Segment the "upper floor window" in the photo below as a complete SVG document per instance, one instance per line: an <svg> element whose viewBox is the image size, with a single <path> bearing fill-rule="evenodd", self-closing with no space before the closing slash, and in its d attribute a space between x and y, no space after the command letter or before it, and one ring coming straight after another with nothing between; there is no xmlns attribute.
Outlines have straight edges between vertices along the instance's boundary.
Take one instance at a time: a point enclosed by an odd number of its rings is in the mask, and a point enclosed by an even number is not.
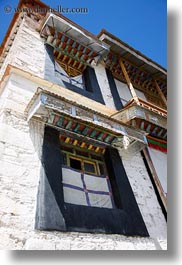
<svg viewBox="0 0 182 265"><path fill-rule="evenodd" d="M56 75L62 79L64 81L82 89L84 89L85 85L84 84L83 75L82 77L82 72L77 69L74 68L65 63L60 62L56 61L55 62L55 67Z"/></svg>

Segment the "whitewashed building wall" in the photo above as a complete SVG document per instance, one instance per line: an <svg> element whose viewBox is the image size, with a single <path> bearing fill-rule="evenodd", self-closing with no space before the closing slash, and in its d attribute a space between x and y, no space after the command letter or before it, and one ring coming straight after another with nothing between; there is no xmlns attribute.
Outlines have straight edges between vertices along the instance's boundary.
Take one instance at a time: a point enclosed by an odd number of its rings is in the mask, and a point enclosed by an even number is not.
<svg viewBox="0 0 182 265"><path fill-rule="evenodd" d="M43 136L44 132L44 124L32 120L27 123L24 113L26 107L36 90L39 84L22 77L13 74L7 79L3 81L5 85L0 91L0 181L1 185L0 194L0 249L37 249L60 250L64 249L73 250L95 250L107 249L112 250L116 249L127 250L133 249L138 250L166 249L166 223L142 159L140 154L134 157L130 155L122 158L129 180L151 238L129 237L118 235L91 234L83 233L70 233L38 231L34 230L36 200L41 166L40 158L41 158ZM40 37L38 32L28 27L26 20L23 20L10 51L5 60L0 73L2 77L7 65L11 64L23 70L31 73L42 78L44 77L45 57L45 50L43 41ZM96 70L96 74L102 91L105 103L110 107L114 107L105 72L101 65Z"/></svg>

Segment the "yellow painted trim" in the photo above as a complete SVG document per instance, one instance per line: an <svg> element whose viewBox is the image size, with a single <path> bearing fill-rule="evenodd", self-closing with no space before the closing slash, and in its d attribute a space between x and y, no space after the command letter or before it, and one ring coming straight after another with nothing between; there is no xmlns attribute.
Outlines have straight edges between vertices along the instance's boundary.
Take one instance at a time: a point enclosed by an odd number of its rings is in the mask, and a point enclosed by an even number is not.
<svg viewBox="0 0 182 265"><path fill-rule="evenodd" d="M78 141L79 140L74 140L73 144L74 146L77 145Z"/></svg>
<svg viewBox="0 0 182 265"><path fill-rule="evenodd" d="M70 139L68 136L65 141L65 143L69 143Z"/></svg>

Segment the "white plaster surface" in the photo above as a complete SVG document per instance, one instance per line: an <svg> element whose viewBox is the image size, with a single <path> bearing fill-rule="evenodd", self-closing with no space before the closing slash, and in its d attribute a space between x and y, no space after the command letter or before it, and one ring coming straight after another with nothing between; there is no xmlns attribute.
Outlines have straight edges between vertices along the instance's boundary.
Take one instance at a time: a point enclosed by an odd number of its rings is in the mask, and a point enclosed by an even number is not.
<svg viewBox="0 0 182 265"><path fill-rule="evenodd" d="M104 101L106 105L107 106L111 108L115 109L115 105L113 100L110 88L107 76L105 69L103 65L99 64L99 65L95 67L95 71L98 83L100 87Z"/></svg>
<svg viewBox="0 0 182 265"><path fill-rule="evenodd" d="M130 100L131 98L131 94L128 88L127 84L123 83L116 79L114 79L119 95L124 106L126 103L126 102Z"/></svg>
<svg viewBox="0 0 182 265"><path fill-rule="evenodd" d="M85 249L96 250L109 249L118 249L122 250L137 249L151 250L152 249L167 249L166 230L166 224L160 207L142 159L140 155L123 157L123 162L132 188L151 238L129 237L118 235L91 234L73 233L49 232L40 232L34 230L35 211L37 191L39 180L41 150L44 128L43 124L32 121L28 124L23 116L24 110L32 95L36 89L36 85L32 82L13 75L7 84L2 95L3 100L0 101L1 114L0 117L0 179L1 183L0 196L0 236L1 240L0 249L76 249L80 250Z"/></svg>
<svg viewBox="0 0 182 265"><path fill-rule="evenodd" d="M145 223L148 231L151 237L153 238L165 240L167 239L167 227L165 219L160 206L157 199L155 192L148 174L142 157L140 153L136 154L138 155L132 156L122 156L122 160L131 186L133 190L134 194Z"/></svg>
<svg viewBox="0 0 182 265"><path fill-rule="evenodd" d="M0 70L0 80L3 75L7 65L10 64L19 68L25 71L27 71L36 75L40 77L44 77L45 55L45 51L43 38L42 40L39 33L35 28L36 28L35 22L32 22L31 18L25 17L22 21L14 39L13 44L10 49ZM30 28L30 27L30 22L31 20L32 28Z"/></svg>
<svg viewBox="0 0 182 265"><path fill-rule="evenodd" d="M127 84L124 83L116 79L114 79L115 81L116 86L120 97L123 104L124 106L132 97L130 91L127 85ZM136 95L144 100L146 100L147 101L145 96L143 92L138 90L138 89L135 88Z"/></svg>
<svg viewBox="0 0 182 265"><path fill-rule="evenodd" d="M148 148L153 164L156 171L161 184L163 189L166 194L167 192L167 154L160 151L156 150L152 148Z"/></svg>

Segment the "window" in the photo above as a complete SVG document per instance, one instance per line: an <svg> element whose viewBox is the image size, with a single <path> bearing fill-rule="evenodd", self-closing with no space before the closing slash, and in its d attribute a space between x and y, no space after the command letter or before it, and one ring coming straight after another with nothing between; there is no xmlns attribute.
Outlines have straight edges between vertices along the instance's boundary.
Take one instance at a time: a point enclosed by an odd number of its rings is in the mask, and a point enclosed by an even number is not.
<svg viewBox="0 0 182 265"><path fill-rule="evenodd" d="M63 160L66 161L62 169L63 180L64 198L65 202L70 204L77 205L81 205L94 207L105 208L115 208L112 191L109 178L107 173L103 155L95 154L90 151L81 150L76 148L71 148L63 145L62 148Z"/></svg>
<svg viewBox="0 0 182 265"><path fill-rule="evenodd" d="M68 166L83 173L91 174L96 175L107 175L107 172L104 160L102 155L98 155L91 152L88 152L80 149L74 148L76 149L69 147L71 146L62 145L61 150L62 150L63 164Z"/></svg>
<svg viewBox="0 0 182 265"><path fill-rule="evenodd" d="M97 174L96 173L96 166L94 162L92 162L84 161L84 168L83 166L84 172L89 173Z"/></svg>
<svg viewBox="0 0 182 265"><path fill-rule="evenodd" d="M82 172L87 173L95 174L96 175L98 171L97 171L96 167L97 168L96 162L94 162L88 161L82 158L78 158L73 156L69 156L68 154L68 164L71 168L82 171ZM65 153L64 156L65 158Z"/></svg>
<svg viewBox="0 0 182 265"><path fill-rule="evenodd" d="M70 66L67 65L67 64L56 61L55 62L55 67L56 75L62 79L62 81L64 81L73 85L81 89L84 89L84 83L83 81L82 72L75 69Z"/></svg>
<svg viewBox="0 0 182 265"><path fill-rule="evenodd" d="M81 170L82 169L81 164L81 160L71 157L70 158L70 167L75 168L73 169Z"/></svg>
<svg viewBox="0 0 182 265"><path fill-rule="evenodd" d="M145 224L143 220L131 187L127 177L118 151L113 148L107 148L103 156L89 152L84 149L82 150L90 155L77 157L75 150L71 145L72 152L60 151L60 131L47 126L46 125L42 150L42 165L44 169L41 172L39 186L35 224L35 228L41 230L52 230L97 233L106 233L121 234L129 236L134 235L149 237ZM68 156L72 157L83 158L85 162L94 162L98 171L98 175L83 173L79 170L73 169L68 166ZM105 170L105 163L107 167L108 174L100 175ZM119 201L117 208L112 206L113 198L114 194L114 205ZM100 160L93 159L91 155L99 156ZM112 191L107 185L109 184L108 179L111 183ZM89 165L89 170L94 168ZM64 159L66 164L63 164L63 155ZM62 144L62 151L64 146Z"/></svg>

